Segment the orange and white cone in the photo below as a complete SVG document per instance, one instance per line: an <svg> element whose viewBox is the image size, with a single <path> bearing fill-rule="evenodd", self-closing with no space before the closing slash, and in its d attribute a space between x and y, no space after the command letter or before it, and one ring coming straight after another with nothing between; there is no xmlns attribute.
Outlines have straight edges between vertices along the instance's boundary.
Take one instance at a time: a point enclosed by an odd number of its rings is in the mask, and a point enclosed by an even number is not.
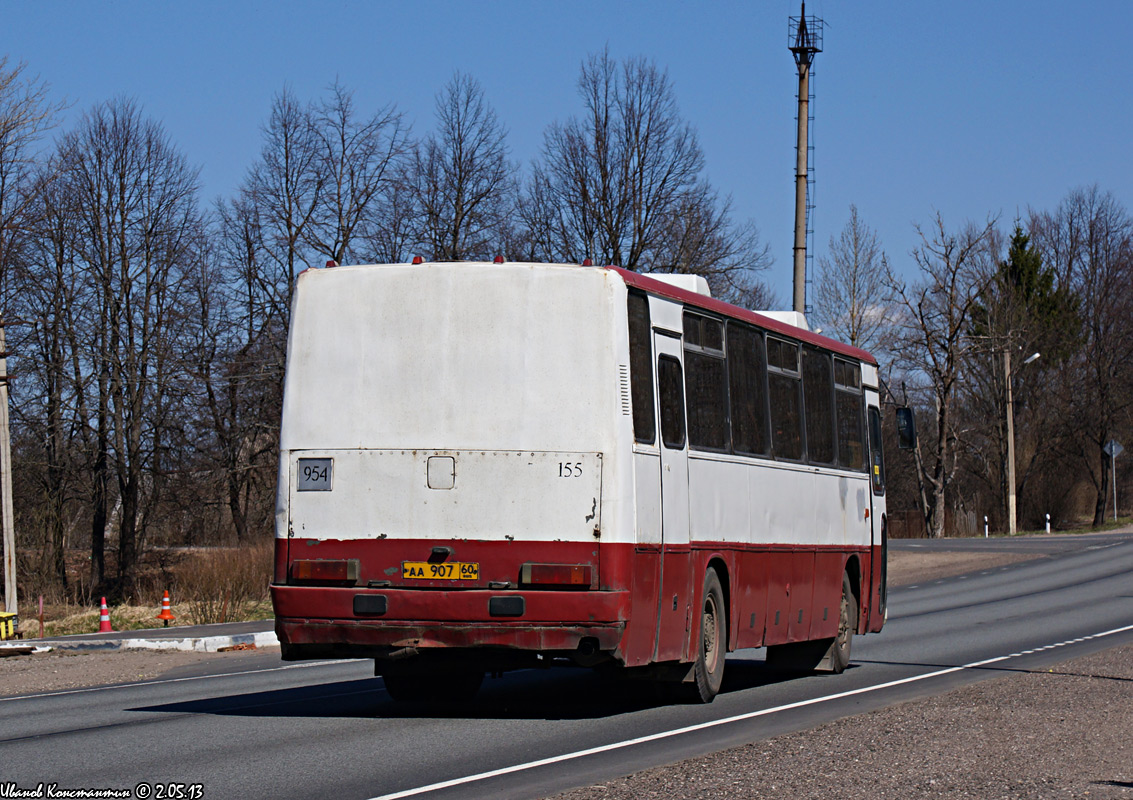
<svg viewBox="0 0 1133 800"><path fill-rule="evenodd" d="M161 612L155 618L163 620L165 627L168 627L170 621L174 620L175 618L171 611L170 604L170 600L168 590L165 590L163 595Z"/></svg>
<svg viewBox="0 0 1133 800"><path fill-rule="evenodd" d="M101 598L100 623L99 632L114 632L110 622L106 600L105 596Z"/></svg>

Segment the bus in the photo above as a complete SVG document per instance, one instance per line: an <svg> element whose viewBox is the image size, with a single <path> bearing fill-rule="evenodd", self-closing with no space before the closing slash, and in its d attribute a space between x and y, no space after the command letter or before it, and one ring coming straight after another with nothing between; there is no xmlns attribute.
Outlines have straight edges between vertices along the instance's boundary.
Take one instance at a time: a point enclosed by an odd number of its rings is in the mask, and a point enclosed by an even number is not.
<svg viewBox="0 0 1133 800"><path fill-rule="evenodd" d="M712 298L704 278L562 264L504 263L424 263L311 268L297 277L287 351L275 520L276 542L272 596L283 659L371 658L394 700L439 702L473 697L487 672L569 663L645 677L694 702L710 702L720 690L728 651L766 646L768 662L785 668L840 672L848 666L853 635L880 631L886 618L886 518L877 361L868 353L808 331L800 315L756 313Z"/></svg>

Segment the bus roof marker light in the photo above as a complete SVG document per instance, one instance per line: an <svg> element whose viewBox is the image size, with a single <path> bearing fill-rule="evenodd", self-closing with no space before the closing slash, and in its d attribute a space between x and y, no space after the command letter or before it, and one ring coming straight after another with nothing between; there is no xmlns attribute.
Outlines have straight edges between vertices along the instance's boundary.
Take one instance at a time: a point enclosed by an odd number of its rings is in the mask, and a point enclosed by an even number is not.
<svg viewBox="0 0 1133 800"><path fill-rule="evenodd" d="M589 267L593 266L593 261L589 258L585 258L580 266Z"/></svg>
<svg viewBox="0 0 1133 800"><path fill-rule="evenodd" d="M497 255L494 259L493 263L498 264L502 264L504 263L504 259L502 255Z"/></svg>
<svg viewBox="0 0 1133 800"><path fill-rule="evenodd" d="M325 264L325 268L334 268L340 265L334 260L328 260Z"/></svg>
<svg viewBox="0 0 1133 800"><path fill-rule="evenodd" d="M423 263L423 258L420 256L414 256L411 263L414 265L419 265Z"/></svg>

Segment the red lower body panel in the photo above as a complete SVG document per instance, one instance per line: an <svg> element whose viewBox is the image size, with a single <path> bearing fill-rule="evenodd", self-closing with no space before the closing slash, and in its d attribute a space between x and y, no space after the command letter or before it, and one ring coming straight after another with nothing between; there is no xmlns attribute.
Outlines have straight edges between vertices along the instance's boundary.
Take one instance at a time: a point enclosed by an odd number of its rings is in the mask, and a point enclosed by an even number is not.
<svg viewBox="0 0 1133 800"><path fill-rule="evenodd" d="M392 541L302 540L277 540L276 582L272 586L277 632L283 644L301 657L380 655L401 648L492 648L531 652L576 651L583 642L628 666L692 658L689 640L695 632L705 570L715 563L728 599L729 649L831 637L836 634L843 570L857 570L861 596L859 631L880 629L881 617L870 610L876 602L875 563L868 548L736 545L729 543L695 543L678 551L656 546L556 542ZM416 581L402 579L401 561L425 560L435 545L452 547L452 560L480 563L479 581ZM284 584L290 560L299 559L359 559L358 585L321 586ZM568 589L516 587L521 562L591 564L595 578L591 586ZM519 613L493 613L493 601L506 597ZM486 585L491 581L509 581L507 588ZM367 604L379 598L380 614Z"/></svg>
<svg viewBox="0 0 1133 800"><path fill-rule="evenodd" d="M598 639L598 649L611 651L618 647L625 627L630 592L557 592L553 591L505 592L486 590L448 591L401 589L368 590L350 587L271 586L279 637L286 644L332 644L398 647L503 647L534 650L574 650L585 637ZM490 616L489 600L499 597L518 597L525 601L521 621ZM354 600L357 596L386 598L386 612L379 617L354 614Z"/></svg>

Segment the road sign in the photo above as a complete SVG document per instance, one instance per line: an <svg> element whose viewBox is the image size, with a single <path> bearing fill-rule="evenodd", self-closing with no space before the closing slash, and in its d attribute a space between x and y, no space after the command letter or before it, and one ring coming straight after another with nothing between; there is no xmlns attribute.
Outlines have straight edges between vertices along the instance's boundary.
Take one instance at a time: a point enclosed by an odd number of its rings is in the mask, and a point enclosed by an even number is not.
<svg viewBox="0 0 1133 800"><path fill-rule="evenodd" d="M1103 448L1103 452L1111 457L1111 480L1113 487L1114 521L1117 521L1117 494L1115 466L1115 458L1124 451L1123 446L1114 439L1110 439Z"/></svg>

